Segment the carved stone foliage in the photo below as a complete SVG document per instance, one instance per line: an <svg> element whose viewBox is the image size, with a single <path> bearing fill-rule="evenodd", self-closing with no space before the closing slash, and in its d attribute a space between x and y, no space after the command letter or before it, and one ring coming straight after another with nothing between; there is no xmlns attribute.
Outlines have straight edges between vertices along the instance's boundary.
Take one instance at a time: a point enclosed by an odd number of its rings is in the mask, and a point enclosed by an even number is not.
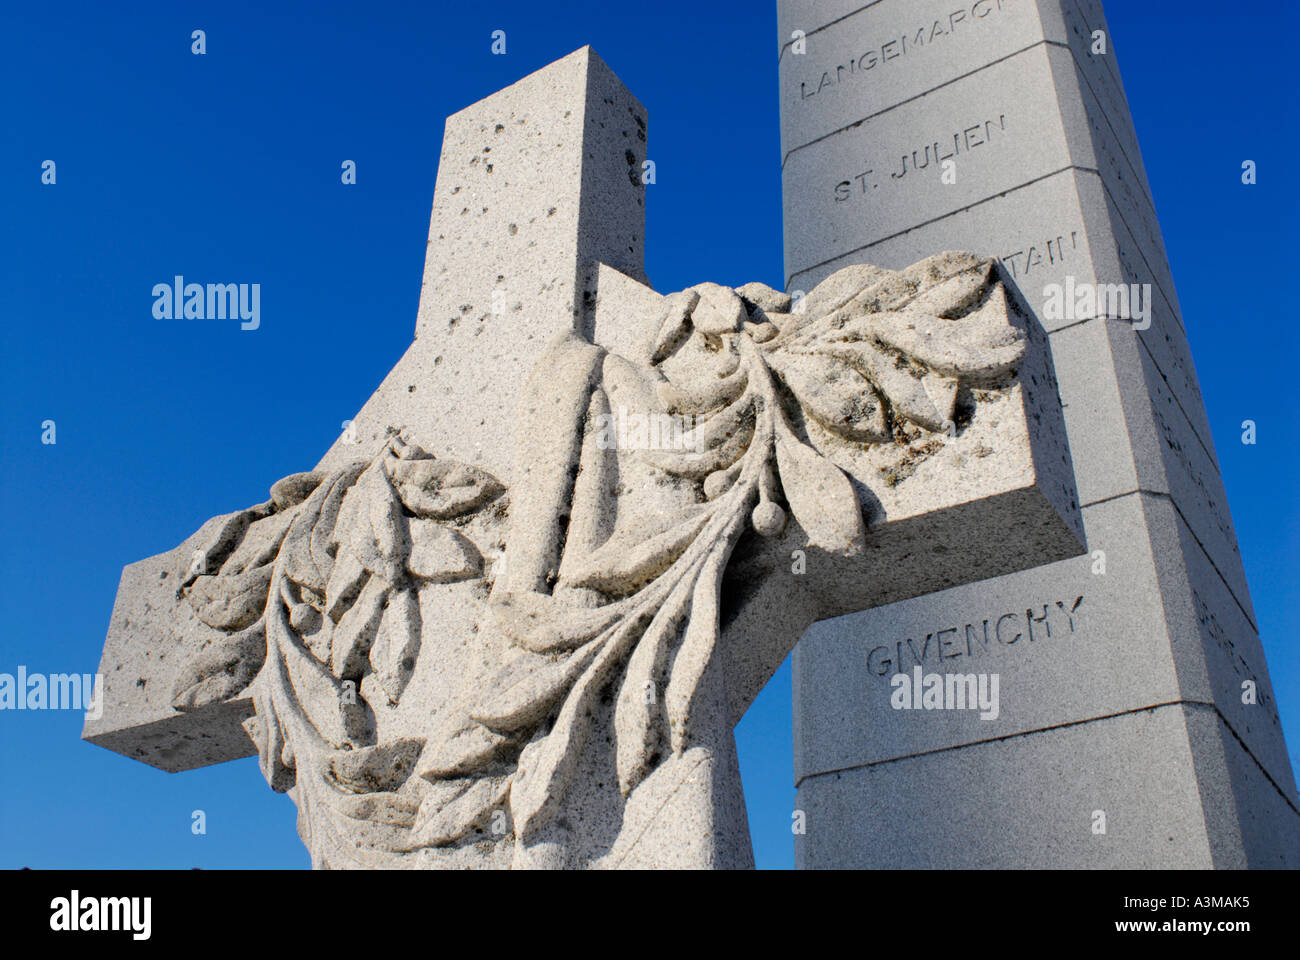
<svg viewBox="0 0 1300 960"><path fill-rule="evenodd" d="M701 680L716 658L722 576L745 529L773 538L793 519L812 546L841 557L858 553L866 535L862 510L849 477L801 437L799 424L810 420L850 444L888 443L906 423L940 435L955 431L954 406L961 385L1005 383L1024 353L1022 334L1008 322L1006 297L991 261L950 253L899 272L854 265L831 276L799 303L759 283L732 289L707 283L667 297L649 364L627 364L657 410L693 424L679 448L628 450L656 473L693 491L683 508L634 523L621 522L590 549L565 549L555 592L510 591L489 570L490 602L475 631L502 639L506 653L431 713L417 736L378 737L374 713L400 702L422 649L440 638L422 623L420 594L431 585L484 578L482 551L461 530L478 515L504 507L503 485L479 469L430 457L409 440L394 436L376 458L327 475L299 474L276 483L270 502L230 516L201 555L182 586L200 618L226 637L188 664L176 686L174 705L183 710L226 699L250 685L257 713L246 725L272 788L294 791L302 831L318 866L393 866L416 854L470 843L488 827L513 839L517 865L578 793L597 789L575 774L594 729L613 730L614 783L600 786L628 799L659 767L697 743L701 699L717 692ZM603 509L579 482L568 510L570 524ZM573 428L589 436L593 425L580 419ZM598 384L591 410L605 401Z"/></svg>
<svg viewBox="0 0 1300 960"><path fill-rule="evenodd" d="M303 831L318 865L383 865L383 859L357 851L358 820L379 826L376 850L394 852L405 846L404 833L419 806L419 797L395 792L407 779L422 742L415 740L376 743L372 706L398 704L425 638L418 600L420 586L481 578L484 567L479 549L454 524L490 506L504 491L499 481L484 472L450 461L436 460L395 435L376 459L327 474L296 474L275 484L270 502L229 516L183 578L182 589L201 620L227 635L189 663L177 679L172 706L184 711L228 698L251 684L257 714L244 724L257 747L263 773L276 791L294 789Z"/></svg>

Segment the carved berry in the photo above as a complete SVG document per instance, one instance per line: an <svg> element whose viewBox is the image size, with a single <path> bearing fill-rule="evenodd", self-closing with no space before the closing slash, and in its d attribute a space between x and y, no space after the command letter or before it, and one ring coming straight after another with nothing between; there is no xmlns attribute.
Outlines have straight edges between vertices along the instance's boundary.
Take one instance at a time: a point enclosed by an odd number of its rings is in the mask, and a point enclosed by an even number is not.
<svg viewBox="0 0 1300 960"><path fill-rule="evenodd" d="M786 515L783 509L771 501L764 500L753 511L751 519L756 532L765 537L771 537L780 534L784 528L786 520Z"/></svg>

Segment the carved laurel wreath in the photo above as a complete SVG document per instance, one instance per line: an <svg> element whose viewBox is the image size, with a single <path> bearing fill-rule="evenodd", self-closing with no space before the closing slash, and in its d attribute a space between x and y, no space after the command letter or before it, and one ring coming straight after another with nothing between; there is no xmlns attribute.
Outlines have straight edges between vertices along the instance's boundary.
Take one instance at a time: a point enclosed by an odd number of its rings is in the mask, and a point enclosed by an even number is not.
<svg viewBox="0 0 1300 960"><path fill-rule="evenodd" d="M515 657L465 698L438 711L428 738L376 744L365 703L398 701L413 669L421 639L419 586L483 577L483 558L453 524L488 506L505 491L496 479L473 467L434 458L397 436L373 460L330 473L293 475L273 486L271 502L225 518L198 559L215 576L191 572L181 586L202 620L225 635L190 663L177 683L174 706L184 710L227 699L251 684L257 714L246 723L272 788L295 790L302 828L317 864L382 866L410 851L466 842L498 811L508 813L518 850L525 849L561 810L603 692L614 681L613 723L619 789L626 798L663 760L691 746L702 683L717 644L722 575L748 520L759 535L777 536L787 524L785 504L812 546L843 557L860 550L866 531L849 477L798 435L790 406L848 443L886 443L904 420L930 431L951 431L958 386L1005 379L1024 355L1023 336L1007 322L1007 300L991 261L946 253L901 272L854 266L836 273L811 292L797 313L786 295L755 283L735 290L708 283L668 297L652 360L660 401L670 412L696 416L693 451L637 450L657 468L700 485L701 501L649 539L615 535L573 568L568 580L606 598L602 605L578 608L547 594L493 594L494 627L510 638ZM707 390L686 391L658 373L691 336L728 360Z"/></svg>

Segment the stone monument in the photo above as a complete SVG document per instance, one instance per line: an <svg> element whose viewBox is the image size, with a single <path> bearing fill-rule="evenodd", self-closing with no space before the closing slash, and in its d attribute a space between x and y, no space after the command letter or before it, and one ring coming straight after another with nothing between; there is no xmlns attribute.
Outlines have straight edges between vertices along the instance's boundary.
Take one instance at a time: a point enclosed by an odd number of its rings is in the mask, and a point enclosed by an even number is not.
<svg viewBox="0 0 1300 960"><path fill-rule="evenodd" d="M645 110L587 47L449 118L438 173L415 341L316 468L273 483L267 502L216 517L172 551L126 566L104 648L103 717L86 722L86 739L165 770L180 771L256 753L268 783L296 800L300 832L317 867L743 867L753 865L732 727L812 623L1081 554L1083 527L1048 338L1006 268L990 257L934 249L896 270L850 262L794 297L754 282L734 289L707 282L663 297L643 274Z"/></svg>
<svg viewBox="0 0 1300 960"><path fill-rule="evenodd" d="M796 839L796 862L803 867L1300 867L1300 808L1203 403L1109 31L1097 0L778 0L786 271L790 290L810 289L853 263L900 267L943 248L967 249L999 260L1049 332L1086 534L1087 554L816 624L794 654L796 781L808 831ZM1000 678L999 715L893 709L892 677L920 674L991 674Z"/></svg>

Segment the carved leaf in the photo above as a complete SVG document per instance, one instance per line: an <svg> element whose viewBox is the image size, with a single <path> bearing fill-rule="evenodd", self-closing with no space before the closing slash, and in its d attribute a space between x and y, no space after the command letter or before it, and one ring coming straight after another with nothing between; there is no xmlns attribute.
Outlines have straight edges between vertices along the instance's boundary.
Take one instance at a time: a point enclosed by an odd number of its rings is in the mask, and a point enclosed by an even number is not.
<svg viewBox="0 0 1300 960"><path fill-rule="evenodd" d="M694 307L691 314L692 322L696 330L714 336L737 331L747 316L747 311L743 302L732 289L712 282L704 282L689 289L699 295L699 301Z"/></svg>
<svg viewBox="0 0 1300 960"><path fill-rule="evenodd" d="M400 793L383 792L358 795L342 794L330 798L334 807L351 819L408 828L414 823L419 807L419 798Z"/></svg>
<svg viewBox="0 0 1300 960"><path fill-rule="evenodd" d="M472 542L456 530L441 525L435 521L416 517L409 521L410 552L406 567L416 577L436 583L449 583L473 578L482 575L483 558Z"/></svg>
<svg viewBox="0 0 1300 960"><path fill-rule="evenodd" d="M993 260L978 261L937 283L924 288L919 292L913 305L917 311L934 315L941 318L952 317L964 312L974 305L988 288L993 270Z"/></svg>
<svg viewBox="0 0 1300 960"><path fill-rule="evenodd" d="M264 621L260 620L241 632L214 641L184 666L175 683L171 706L180 711L192 710L226 700L244 690L260 671L266 657L266 641Z"/></svg>
<svg viewBox="0 0 1300 960"><path fill-rule="evenodd" d="M400 788L410 776L424 744L422 739L405 738L354 750L338 751L330 755L327 767L330 780L342 788L353 793L389 792Z"/></svg>
<svg viewBox="0 0 1300 960"><path fill-rule="evenodd" d="M418 517L440 520L447 520L469 513L500 495L504 488L497 479L482 470L450 460L387 458L384 463L401 502Z"/></svg>
<svg viewBox="0 0 1300 960"><path fill-rule="evenodd" d="M381 465L382 461L377 461L362 473L356 483L346 494L341 509L338 526L347 525L336 537L350 549L362 565L373 574L394 585L405 581L405 568L409 547L408 530L399 499Z"/></svg>
<svg viewBox="0 0 1300 960"><path fill-rule="evenodd" d="M308 545L313 562L328 582L335 562L336 550L334 543L334 534L344 497L364 469L364 464L353 464L331 479L319 504L319 512L312 526Z"/></svg>
<svg viewBox="0 0 1300 960"><path fill-rule="evenodd" d="M270 490L271 499L277 510L284 511L304 501L319 485L326 475L320 472L304 472L287 476L273 484Z"/></svg>
<svg viewBox="0 0 1300 960"><path fill-rule="evenodd" d="M880 342L909 354L935 372L952 377L986 378L1010 368L1022 357L1024 344L1015 340L1004 345L988 346L971 341L969 331L974 325L964 320L945 320L935 316L906 311L873 318L873 333Z"/></svg>
<svg viewBox="0 0 1300 960"><path fill-rule="evenodd" d="M517 835L524 836L537 830L549 822L562 802L575 765L584 748L589 730L593 703L610 670L626 653L643 623L637 618L630 618L619 625L607 639L603 638L599 652L576 682L560 710L549 733L530 743L521 753L510 800Z"/></svg>
<svg viewBox="0 0 1300 960"><path fill-rule="evenodd" d="M313 538L331 494L338 497L360 468L356 466L318 486L303 504L294 509L293 520L280 551L288 578L322 595L333 565L327 550L313 550Z"/></svg>
<svg viewBox="0 0 1300 960"><path fill-rule="evenodd" d="M356 706L345 701L340 686L319 662L312 658L295 639L288 621L286 608L279 602L269 605L267 616L268 639L281 656L287 673L287 680L302 711L321 738L335 748L341 749L346 745L356 746L354 739L358 732L356 718L350 715L357 712Z"/></svg>
<svg viewBox="0 0 1300 960"><path fill-rule="evenodd" d="M245 510L239 511L208 521L203 527L213 526L210 532L200 541L193 556L185 561L186 565L181 574L181 585L186 586L200 575L218 572L244 536L250 524L270 515L273 506L268 502Z"/></svg>
<svg viewBox="0 0 1300 960"><path fill-rule="evenodd" d="M366 660L378 633L390 592L388 584L377 576L367 580L356 601L343 615L333 633L330 656L332 672L337 677L357 678L362 674Z"/></svg>
<svg viewBox="0 0 1300 960"><path fill-rule="evenodd" d="M600 641L591 641L585 646L558 660L529 653L515 657L486 684L490 694L483 703L471 709L470 718L500 733L511 733L542 722L591 662L598 650Z"/></svg>
<svg viewBox="0 0 1300 960"><path fill-rule="evenodd" d="M373 644L370 648L370 663L380 684L393 704L397 703L413 671L419 650L421 621L417 592L410 589L395 591L390 595Z"/></svg>
<svg viewBox="0 0 1300 960"><path fill-rule="evenodd" d="M909 373L898 369L894 358L883 353L874 344L865 342L833 343L822 342L814 351L849 363L875 385L884 395L898 414L930 430L936 431L943 428L945 418L941 416L920 380Z"/></svg>
<svg viewBox="0 0 1300 960"><path fill-rule="evenodd" d="M804 317L808 320L818 319L843 306L874 284L893 275L891 271L868 264L854 264L838 270L822 281L807 295L802 305Z"/></svg>
<svg viewBox="0 0 1300 960"><path fill-rule="evenodd" d="M655 533L649 528L659 518L647 517L641 522L627 522L611 536L609 540L584 559L576 559L562 575L566 581L578 586L613 592L626 592L652 579L670 567L696 537L710 516L707 510L696 508L687 517L665 531Z"/></svg>
<svg viewBox="0 0 1300 960"><path fill-rule="evenodd" d="M485 826L494 810L505 802L511 786L511 778L503 776L452 782L455 792L450 795L440 794L425 798L412 828L411 846L437 846L450 844Z"/></svg>
<svg viewBox="0 0 1300 960"><path fill-rule="evenodd" d="M191 586L189 596L199 620L214 628L227 631L243 629L258 620L266 606L272 574L271 566L265 566L244 573L228 575L199 576Z"/></svg>
<svg viewBox="0 0 1300 960"><path fill-rule="evenodd" d="M244 573L273 562L280 549L294 516L292 512L279 513L254 521L248 527L237 546L226 559L217 572L227 575Z"/></svg>
<svg viewBox="0 0 1300 960"><path fill-rule="evenodd" d="M509 594L492 605L497 623L507 636L525 649L537 653L551 653L575 649L613 624L629 606L623 601L591 609L572 607L548 595L526 592Z"/></svg>
<svg viewBox="0 0 1300 960"><path fill-rule="evenodd" d="M664 698L672 751L678 756L685 750L695 732L693 725L696 715L695 704L701 693L701 684L716 651L719 628L719 595L722 578L735 536L743 522L743 511L730 521L727 529L711 547L692 582L690 616L680 649L672 662L671 672Z"/></svg>
<svg viewBox="0 0 1300 960"><path fill-rule="evenodd" d="M363 531L369 520L364 515L366 509L365 494L357 490L357 485L353 484L343 496L329 540L329 545L337 558L343 550L355 550L355 540L359 531Z"/></svg>
<svg viewBox="0 0 1300 960"><path fill-rule="evenodd" d="M629 658L615 708L614 722L616 733L616 769L621 793L627 797L654 767L663 747L663 713L664 681L670 654L689 610L692 580L685 576L674 588L664 606L659 610Z"/></svg>
<svg viewBox="0 0 1300 960"><path fill-rule="evenodd" d="M383 470L373 467L369 471L368 482L364 474L358 485L364 484L368 497L368 508L369 528L378 556L378 566L371 571L383 576L392 584L401 583L404 579L405 564L409 550L409 531L402 512L400 500Z"/></svg>
<svg viewBox="0 0 1300 960"><path fill-rule="evenodd" d="M248 718L241 724L256 747L259 759L259 766L268 784L275 792L284 793L294 786L296 779L295 769L284 761L286 742L283 729L271 705L271 698L260 691L255 698L256 715Z"/></svg>
<svg viewBox="0 0 1300 960"><path fill-rule="evenodd" d="M889 439L890 434L883 403L871 384L856 371L845 363L810 355L791 355L779 352L769 357L773 367L807 413L822 425L843 437L860 442L881 442Z"/></svg>
<svg viewBox="0 0 1300 960"><path fill-rule="evenodd" d="M802 443L783 423L778 423L776 438L777 461L784 493L794 515L809 537L812 544L830 553L845 556L855 555L864 546L865 536L858 500L849 480L840 469L816 451Z"/></svg>
<svg viewBox="0 0 1300 960"><path fill-rule="evenodd" d="M651 362L657 364L670 355L689 334L691 329L690 314L700 299L699 292L688 290L667 295L663 302L659 329L651 353Z"/></svg>
<svg viewBox="0 0 1300 960"><path fill-rule="evenodd" d="M338 554L325 590L325 611L334 622L339 622L349 608L353 605L370 574L350 550L342 547Z"/></svg>
<svg viewBox="0 0 1300 960"><path fill-rule="evenodd" d="M515 741L486 727L464 714L452 711L449 720L444 722L438 733L431 737L417 765L417 773L426 780L433 781L461 777L483 768L495 760Z"/></svg>

